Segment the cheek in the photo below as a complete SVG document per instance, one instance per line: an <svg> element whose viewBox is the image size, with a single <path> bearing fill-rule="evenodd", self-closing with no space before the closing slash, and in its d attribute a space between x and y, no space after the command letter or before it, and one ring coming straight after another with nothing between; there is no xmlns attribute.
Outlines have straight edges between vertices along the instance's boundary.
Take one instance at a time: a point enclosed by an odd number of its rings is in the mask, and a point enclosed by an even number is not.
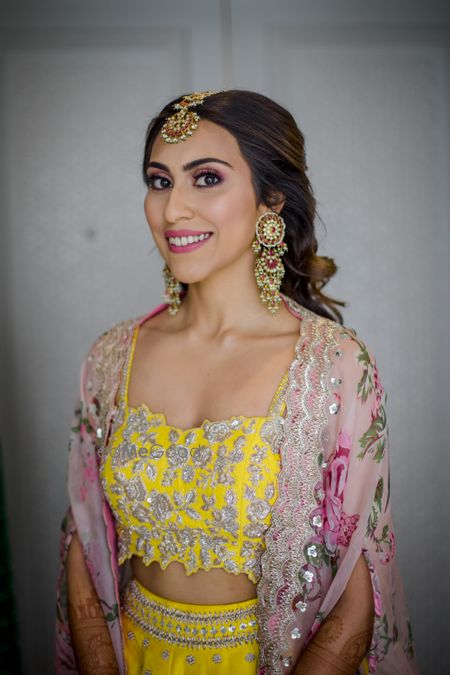
<svg viewBox="0 0 450 675"><path fill-rule="evenodd" d="M148 191L144 199L144 204L143 202L145 216L150 226L151 218L151 201L149 196L149 192Z"/></svg>
<svg viewBox="0 0 450 675"><path fill-rule="evenodd" d="M210 209L211 219L221 225L228 232L229 236L233 233L238 237L246 237L245 233L254 232L257 218L257 211L253 195L247 190L234 189L219 199L211 200Z"/></svg>
<svg viewBox="0 0 450 675"><path fill-rule="evenodd" d="M148 191L144 200L144 211L147 222L152 232L155 233L158 228L158 222L159 222L157 205L155 202L155 200L149 191Z"/></svg>

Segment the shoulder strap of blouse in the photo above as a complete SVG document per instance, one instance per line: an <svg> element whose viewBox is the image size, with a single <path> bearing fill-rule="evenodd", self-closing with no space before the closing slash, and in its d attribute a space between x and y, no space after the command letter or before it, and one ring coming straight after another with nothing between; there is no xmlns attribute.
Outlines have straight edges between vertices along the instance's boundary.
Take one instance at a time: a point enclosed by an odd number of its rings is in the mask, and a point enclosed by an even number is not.
<svg viewBox="0 0 450 675"><path fill-rule="evenodd" d="M97 438L101 439L102 444L106 443L112 416L116 405L118 389L122 380L124 367L129 348L130 348L135 327L143 324L146 320L166 307L168 303L162 303L146 314L117 324L105 332L96 340L87 357L82 377L82 386L92 422L95 426Z"/></svg>

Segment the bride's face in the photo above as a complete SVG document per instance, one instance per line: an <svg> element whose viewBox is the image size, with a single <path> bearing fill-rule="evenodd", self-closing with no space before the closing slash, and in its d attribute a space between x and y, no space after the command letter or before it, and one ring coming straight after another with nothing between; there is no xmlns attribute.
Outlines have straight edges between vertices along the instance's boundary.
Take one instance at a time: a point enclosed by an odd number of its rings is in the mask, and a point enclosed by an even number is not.
<svg viewBox="0 0 450 675"><path fill-rule="evenodd" d="M257 206L250 168L240 152L236 139L225 128L203 119L188 140L169 145L159 135L152 148L147 174L148 191L144 203L146 217L156 244L163 258L177 279L186 283L201 281L216 273L237 265L248 265L252 269L254 255L251 249L251 243L254 237L256 220L268 208L263 204Z"/></svg>

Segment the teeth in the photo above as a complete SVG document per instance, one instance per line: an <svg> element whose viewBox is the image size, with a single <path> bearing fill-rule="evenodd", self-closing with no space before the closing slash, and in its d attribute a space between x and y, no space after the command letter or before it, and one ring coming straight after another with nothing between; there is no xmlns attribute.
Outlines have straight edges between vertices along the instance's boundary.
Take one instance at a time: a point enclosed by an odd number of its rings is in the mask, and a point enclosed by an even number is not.
<svg viewBox="0 0 450 675"><path fill-rule="evenodd" d="M210 234L208 233L204 233L200 235L193 235L178 237L169 237L170 244L181 247L181 246L185 246L189 244L195 243L203 240L209 238Z"/></svg>

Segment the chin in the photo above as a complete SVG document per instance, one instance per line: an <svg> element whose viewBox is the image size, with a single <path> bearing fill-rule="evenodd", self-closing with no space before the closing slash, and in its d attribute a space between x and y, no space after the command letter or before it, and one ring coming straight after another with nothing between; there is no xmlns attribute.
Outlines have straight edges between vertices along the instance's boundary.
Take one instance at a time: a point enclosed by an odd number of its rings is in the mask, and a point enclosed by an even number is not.
<svg viewBox="0 0 450 675"><path fill-rule="evenodd" d="M201 274L193 270L189 271L181 269L177 269L178 266L175 263L172 267L169 262L167 263L172 273L179 282L189 285L201 282L208 278L208 274Z"/></svg>

